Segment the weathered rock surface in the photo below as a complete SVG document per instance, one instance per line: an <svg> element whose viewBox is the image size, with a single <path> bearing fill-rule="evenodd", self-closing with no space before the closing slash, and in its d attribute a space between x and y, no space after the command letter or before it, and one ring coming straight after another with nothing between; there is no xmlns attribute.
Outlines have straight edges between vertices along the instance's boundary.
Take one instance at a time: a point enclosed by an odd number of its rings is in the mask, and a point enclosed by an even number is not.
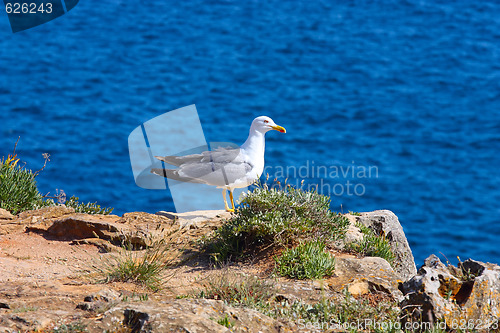
<svg viewBox="0 0 500 333"><path fill-rule="evenodd" d="M14 215L13 215L8 211L2 208L0 208L0 220L10 220L14 218Z"/></svg>
<svg viewBox="0 0 500 333"><path fill-rule="evenodd" d="M336 260L335 275L327 280L328 284L333 288L337 290L341 290L345 288L353 295L357 296L370 293L382 292L387 294L398 300L402 299L402 294L398 289L398 278L393 269L387 261L381 258L376 257L354 258L351 256L337 256Z"/></svg>
<svg viewBox="0 0 500 333"><path fill-rule="evenodd" d="M204 210L200 211L197 211L181 213L176 213L161 211L156 213L156 215L164 216L173 220L176 220L180 227L184 227L197 228L201 223L201 225L210 220L224 218L229 218L231 214L223 210Z"/></svg>
<svg viewBox="0 0 500 333"><path fill-rule="evenodd" d="M347 217L350 223L348 227L344 238L337 241L333 244L335 249L342 251L347 251L350 244L354 243L358 243L363 240L363 235L360 229L355 225L356 221L356 216L348 214L344 215Z"/></svg>
<svg viewBox="0 0 500 333"><path fill-rule="evenodd" d="M54 239L76 241L76 243L85 243L94 244L106 248L98 239L110 242L115 245L128 245L134 248L143 248L149 246L155 239L167 237L172 234L177 233L182 229L198 229L208 227L210 231L215 228L209 225L218 224L224 218L230 215L224 211L203 211L181 214L160 212L159 214L150 214L142 212L125 213L121 218L115 215L93 215L74 213L73 209L62 206L46 208L21 214L19 220L15 223L17 226L16 231L24 230L41 233ZM184 241L183 237L176 241ZM191 231L191 235L197 231Z"/></svg>
<svg viewBox="0 0 500 333"><path fill-rule="evenodd" d="M407 322L424 321L432 324L444 320L449 329L465 328L462 325L469 325L465 330L485 330L493 327L498 328L498 322L500 318L500 266L471 260L466 260L457 267L444 265L434 254L425 259L425 264L420 268L417 275L408 281L402 284L401 289L406 296L400 305L404 312L403 320Z"/></svg>
<svg viewBox="0 0 500 333"><path fill-rule="evenodd" d="M395 256L394 265L394 270L402 281L406 281L415 275L417 271L416 268L413 255L406 238L402 227L397 217L393 212L386 210L378 210L371 212L361 213L361 216L356 216L356 221L370 228L378 235L384 235L388 241Z"/></svg>
<svg viewBox="0 0 500 333"><path fill-rule="evenodd" d="M75 308L87 311L100 312L107 310L117 304L122 300L122 295L118 292L112 289L106 288L108 289L103 289L97 292L92 294L85 297L83 302L79 303Z"/></svg>
<svg viewBox="0 0 500 333"><path fill-rule="evenodd" d="M19 220L21 220L23 224L28 223L35 223L42 220L49 219L57 218L66 215L70 214L75 213L74 208L63 206L65 205L59 205L57 206L52 206L46 207L36 210L32 210L23 212L18 215ZM25 221L29 219L29 221Z"/></svg>
<svg viewBox="0 0 500 333"><path fill-rule="evenodd" d="M21 232L25 231L28 226L42 224L44 224L47 220L49 224L54 219L65 215L75 213L74 209L63 206L54 206L50 207L46 207L41 209L23 212L18 215L8 219L0 219L0 235L6 235L12 233Z"/></svg>
<svg viewBox="0 0 500 333"><path fill-rule="evenodd" d="M121 328L125 327L130 329L134 332L259 332L292 332L291 328L287 325L251 309L227 306L223 301L200 299L171 299L160 302L153 302L149 301L130 303L122 303L103 313L102 319L92 324L88 327L91 331L99 332L110 331L117 331ZM216 322L225 319L230 323L231 329Z"/></svg>

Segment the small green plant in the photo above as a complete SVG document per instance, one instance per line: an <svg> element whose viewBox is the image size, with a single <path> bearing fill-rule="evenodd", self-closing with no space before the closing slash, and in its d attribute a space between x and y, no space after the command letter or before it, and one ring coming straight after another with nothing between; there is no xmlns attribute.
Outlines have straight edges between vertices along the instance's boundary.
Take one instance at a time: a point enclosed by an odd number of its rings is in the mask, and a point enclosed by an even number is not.
<svg viewBox="0 0 500 333"><path fill-rule="evenodd" d="M38 307L34 306L24 306L22 307L16 308L12 311L15 313L21 313L37 311L38 309Z"/></svg>
<svg viewBox="0 0 500 333"><path fill-rule="evenodd" d="M100 257L101 261L93 265L92 270L100 277L99 282L103 283L116 282L132 282L146 287L154 291L159 291L168 277L167 270L174 265L174 259L170 253L170 247L163 238L158 240L153 240L150 245L143 250L133 250L133 248L129 243L121 248L118 254L114 253L106 254ZM146 299L148 294L145 294Z"/></svg>
<svg viewBox="0 0 500 333"><path fill-rule="evenodd" d="M377 235L369 228L363 225L358 223L357 225L360 229L363 235L363 239L357 242L349 244L348 248L353 251L361 254L367 256L371 256L380 257L388 261L392 265L394 262L395 257L390 245L388 241L384 235Z"/></svg>
<svg viewBox="0 0 500 333"><path fill-rule="evenodd" d="M80 322L75 322L77 323L63 324L62 324L54 328L52 332L55 333L73 333L88 332L87 327L86 325Z"/></svg>
<svg viewBox="0 0 500 333"><path fill-rule="evenodd" d="M73 196L68 200L64 203L67 207L71 207L75 209L75 212L79 213L94 214L98 214L109 215L113 210L113 208L101 208L101 206L96 203L83 203L79 202L79 198L75 196Z"/></svg>
<svg viewBox="0 0 500 333"><path fill-rule="evenodd" d="M239 305L254 308L267 308L270 299L275 291L272 283L252 276L244 276L224 270L209 277L204 283L204 288L196 295L200 298L222 300L231 305Z"/></svg>
<svg viewBox="0 0 500 333"><path fill-rule="evenodd" d="M317 279L332 275L335 267L335 259L333 255L325 251L326 246L324 242L320 241L307 241L294 248L286 250L284 252L281 256L275 257L276 265L275 272L282 276L299 279Z"/></svg>
<svg viewBox="0 0 500 333"><path fill-rule="evenodd" d="M352 211L349 211L349 214L352 215L357 216L361 216L361 213Z"/></svg>
<svg viewBox="0 0 500 333"><path fill-rule="evenodd" d="M206 243L207 248L211 253L216 262L224 262L230 258L237 258L244 254L259 248L270 247L280 247L292 245L299 240L305 240L323 239L327 241L334 241L344 237L349 221L345 216L329 211L330 198L314 191L306 191L287 185L282 187L278 182L277 186L270 187L266 184L260 185L244 197L234 215L222 225Z"/></svg>
<svg viewBox="0 0 500 333"><path fill-rule="evenodd" d="M219 318L216 322L221 325L225 327L230 329L231 328L234 326L234 323L231 321L229 316L227 315L229 314L225 314L225 316L221 318Z"/></svg>
<svg viewBox="0 0 500 333"><path fill-rule="evenodd" d="M292 320L296 323L310 323L314 325L321 325L322 329L331 328L343 328L342 324L354 324L363 326L355 326L353 333L357 327L372 332L400 332L396 330L384 330L379 327L396 327L399 323L397 302L382 298L375 301L367 299L355 299L346 289L341 300L334 300L325 296L317 303L310 304L303 301L290 301L286 298L278 302L276 296L277 290L272 282L254 277L235 274L226 270L218 272L205 281L204 289L199 292L197 297L222 300L231 305L249 307L271 317L279 319Z"/></svg>
<svg viewBox="0 0 500 333"><path fill-rule="evenodd" d="M324 329L333 328L347 328L342 331L349 331L348 326L342 326L345 324L350 324L355 323L359 326L354 327L354 331L385 332L393 332L385 330L378 330L374 325L389 327L396 327L399 322L398 316L399 312L396 302L392 302L385 300L378 301L376 305L371 304L367 299L356 299L345 290L343 300L336 301L323 297L319 303L311 304L300 301L289 304L285 302L276 306L266 314L276 318L287 318L292 319L297 322L307 323L311 323ZM397 333L397 330L392 331Z"/></svg>
<svg viewBox="0 0 500 333"><path fill-rule="evenodd" d="M7 159L0 160L0 207L9 211L14 214L27 210L36 209L43 200L41 195L38 191L35 178L36 174L29 170L19 164L19 160L15 154L7 156Z"/></svg>
<svg viewBox="0 0 500 333"><path fill-rule="evenodd" d="M476 277L480 276L482 272L483 271L473 271L472 272L470 268L465 269L464 264L461 260L459 256L457 256L458 262L458 266L457 264L458 269L452 270L455 271L455 274L451 273L454 275L459 279L464 282L474 281ZM451 271L451 266L449 263L448 267Z"/></svg>
<svg viewBox="0 0 500 333"><path fill-rule="evenodd" d="M451 297L453 293L453 291L454 290L450 289L446 292L446 294L444 298L447 300L449 300Z"/></svg>
<svg viewBox="0 0 500 333"><path fill-rule="evenodd" d="M14 214L29 210L38 209L43 207L57 205L52 198L47 195L42 195L38 190L36 180L37 175L46 167L50 154L43 154L44 160L44 164L42 168L35 172L25 168L25 165L21 165L20 160L15 152L17 145L17 141L13 153L3 158L0 162L0 207L9 211ZM76 212L91 214L110 214L114 208L102 208L96 203L82 203L78 202L78 197L73 196L65 203L69 207L73 207ZM58 196L54 198L60 199L62 197ZM65 201L65 195L63 191L64 197Z"/></svg>
<svg viewBox="0 0 500 333"><path fill-rule="evenodd" d="M192 297L192 295L186 294L179 294L181 295L176 295L175 299L186 299Z"/></svg>

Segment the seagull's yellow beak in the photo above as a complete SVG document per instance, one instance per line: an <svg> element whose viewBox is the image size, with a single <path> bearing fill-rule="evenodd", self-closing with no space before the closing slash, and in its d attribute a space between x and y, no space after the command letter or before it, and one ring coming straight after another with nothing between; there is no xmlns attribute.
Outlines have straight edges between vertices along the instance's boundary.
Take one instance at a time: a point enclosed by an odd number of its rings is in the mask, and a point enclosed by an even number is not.
<svg viewBox="0 0 500 333"><path fill-rule="evenodd" d="M278 131L282 133L286 133L286 129L283 127L278 125L274 125L270 127L273 127L271 128Z"/></svg>

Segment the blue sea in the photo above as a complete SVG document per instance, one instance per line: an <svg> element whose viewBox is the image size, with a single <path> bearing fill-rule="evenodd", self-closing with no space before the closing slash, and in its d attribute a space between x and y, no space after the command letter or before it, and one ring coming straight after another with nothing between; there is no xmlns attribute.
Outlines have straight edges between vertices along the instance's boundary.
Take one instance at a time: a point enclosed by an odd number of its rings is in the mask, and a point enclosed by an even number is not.
<svg viewBox="0 0 500 333"><path fill-rule="evenodd" d="M383 0L379 1L161 1L83 0L63 17L13 35L6 14L0 15L0 157L11 153L18 136L17 153L29 169L38 170L43 166L43 153L50 153L50 161L37 178L41 192L55 194L56 190L113 208L116 215L131 211L155 212L175 209L169 190L146 190L136 185L129 160L128 135L142 123L169 111L195 104L207 142L244 142L253 117L266 114L288 130L285 135L274 131L267 134L266 165L272 176L288 177L288 183L318 186L318 191L332 195L332 210L345 212L390 209L399 217L418 265L431 253L454 262L468 258L500 263L500 205L500 2L492 1Z"/></svg>

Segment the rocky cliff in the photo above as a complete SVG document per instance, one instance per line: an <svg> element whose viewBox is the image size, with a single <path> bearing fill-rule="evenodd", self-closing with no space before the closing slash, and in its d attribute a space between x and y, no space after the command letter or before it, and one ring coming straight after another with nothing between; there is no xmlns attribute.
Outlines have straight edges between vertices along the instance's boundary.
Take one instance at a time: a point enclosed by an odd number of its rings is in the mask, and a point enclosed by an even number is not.
<svg viewBox="0 0 500 333"><path fill-rule="evenodd" d="M327 247L335 257L335 270L332 276L319 280L296 280L273 276L274 253L265 252L241 262L216 265L200 244L230 216L224 211L209 211L178 214L162 212L155 214L137 212L116 216L76 214L73 209L60 206L24 212L16 216L0 209L0 332L32 331L65 332L171 332L295 332L316 330L341 332L346 330L369 331L376 329L402 329L422 330L431 326L451 330L497 330L500 313L500 267L471 260L464 261L457 267L446 265L432 255L417 272L403 229L396 216L391 211L378 211L347 216L350 224L345 238ZM164 250L153 252L152 260L168 260L168 268L162 271L153 285L136 280L113 279L108 270L120 263L136 264L152 253L146 251L161 243ZM389 241L394 257L391 263L379 257L364 257L350 251L350 245L366 236L359 230L364 226Z"/></svg>

